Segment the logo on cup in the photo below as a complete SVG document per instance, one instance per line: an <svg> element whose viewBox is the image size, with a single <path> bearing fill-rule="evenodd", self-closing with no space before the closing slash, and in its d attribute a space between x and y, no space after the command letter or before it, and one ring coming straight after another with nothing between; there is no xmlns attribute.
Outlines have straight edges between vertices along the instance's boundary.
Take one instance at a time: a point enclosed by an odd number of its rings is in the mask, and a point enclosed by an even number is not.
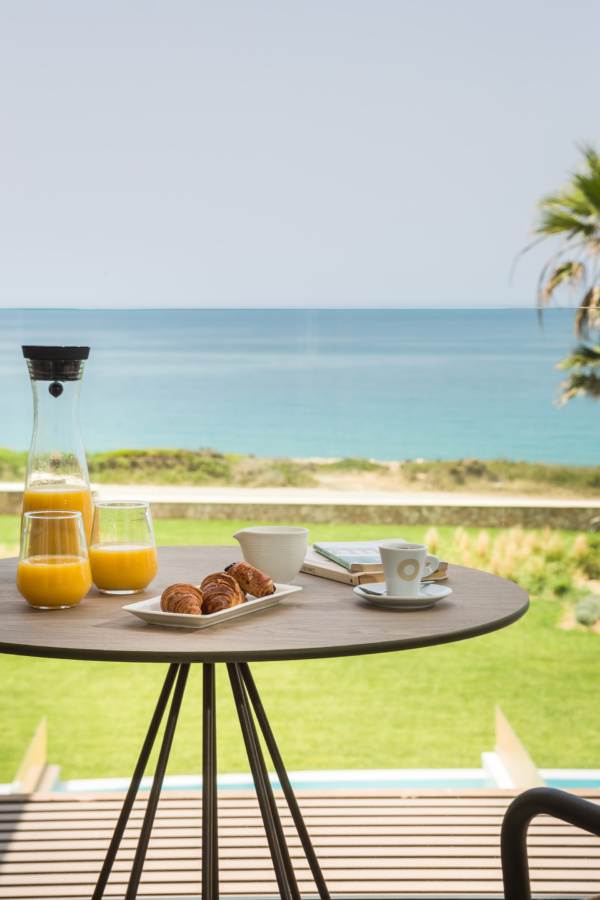
<svg viewBox="0 0 600 900"><path fill-rule="evenodd" d="M413 557L400 562L397 568L398 575L405 581L413 581L419 573L420 569L419 561Z"/></svg>

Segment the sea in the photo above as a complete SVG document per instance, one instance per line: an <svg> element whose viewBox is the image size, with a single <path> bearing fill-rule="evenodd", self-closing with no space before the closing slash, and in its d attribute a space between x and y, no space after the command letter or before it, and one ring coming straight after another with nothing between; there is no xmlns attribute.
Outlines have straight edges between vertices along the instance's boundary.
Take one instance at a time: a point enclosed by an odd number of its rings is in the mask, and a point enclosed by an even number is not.
<svg viewBox="0 0 600 900"><path fill-rule="evenodd" d="M600 404L581 397L560 408L556 401L563 375L555 366L575 346L572 309L548 309L540 320L535 309L238 310L135 310L0 310L0 447L26 451L32 438L33 404L22 344L86 345L91 348L81 387L80 416L84 445L89 452L131 448L208 448L227 453L296 458L367 458L387 460L505 459L593 466L600 464Z"/></svg>

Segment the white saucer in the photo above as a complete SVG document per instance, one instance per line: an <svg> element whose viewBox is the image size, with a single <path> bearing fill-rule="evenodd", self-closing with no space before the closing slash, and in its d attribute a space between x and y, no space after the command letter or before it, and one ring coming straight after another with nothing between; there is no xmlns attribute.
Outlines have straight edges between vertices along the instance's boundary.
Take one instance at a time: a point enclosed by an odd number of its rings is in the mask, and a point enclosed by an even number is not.
<svg viewBox="0 0 600 900"><path fill-rule="evenodd" d="M452 589L444 585L428 582L422 582L418 596L414 598L405 598L387 595L385 584L374 584L358 586L354 588L355 593L362 598L382 608L409 610L417 610L430 608L440 600L452 594Z"/></svg>

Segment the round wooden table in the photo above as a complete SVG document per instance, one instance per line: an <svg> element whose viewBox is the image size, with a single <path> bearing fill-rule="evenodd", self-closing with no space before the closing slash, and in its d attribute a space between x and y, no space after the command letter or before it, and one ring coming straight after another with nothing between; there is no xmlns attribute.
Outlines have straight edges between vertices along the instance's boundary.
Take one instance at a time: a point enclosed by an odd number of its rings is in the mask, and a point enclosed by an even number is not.
<svg viewBox="0 0 600 900"><path fill-rule="evenodd" d="M329 894L274 737L247 663L254 661L308 659L387 652L457 641L495 631L519 619L528 609L528 597L520 587L504 579L477 570L452 565L447 583L454 593L428 610L400 611L378 608L358 597L350 586L301 573L293 581L303 589L288 596L276 606L198 631L151 626L121 609L131 598L105 596L93 588L80 605L71 609L46 611L31 609L16 590L16 559L0 560L0 652L33 656L78 659L170 663L169 668L92 900L102 897L165 711L173 694L158 760L125 900L136 897L190 665L203 663L203 753L202 900L217 900L219 895L217 829L215 663L226 663L280 892L283 900L301 900L258 735L257 722L267 746L322 900L329 900ZM239 547L159 547L159 573L149 590L133 599L155 596L173 582L200 583L204 577L241 558Z"/></svg>
<svg viewBox="0 0 600 900"><path fill-rule="evenodd" d="M121 609L126 603L160 594L167 585L183 581L198 583L206 576L241 558L239 547L159 547L159 574L147 591L132 598L104 596L93 587L81 604L71 609L46 611L30 609L16 589L16 560L0 560L0 652L57 658L149 662L240 662L333 657L392 651L457 641L497 630L519 619L527 609L528 597L519 586L502 578L473 569L452 565L450 578L445 582L454 593L428 610L408 612L381 609L359 598L350 586L301 573L292 582L304 589L282 600L278 606L200 631L152 627Z"/></svg>

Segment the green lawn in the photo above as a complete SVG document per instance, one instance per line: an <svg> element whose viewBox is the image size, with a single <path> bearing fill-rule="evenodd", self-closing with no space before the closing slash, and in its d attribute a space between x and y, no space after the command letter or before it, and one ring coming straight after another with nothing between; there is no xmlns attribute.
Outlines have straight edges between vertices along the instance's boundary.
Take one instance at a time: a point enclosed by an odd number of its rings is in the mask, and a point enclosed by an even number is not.
<svg viewBox="0 0 600 900"><path fill-rule="evenodd" d="M481 751L494 748L493 705L500 704L540 767L600 767L600 731L595 720L600 647L600 636L586 629L566 631L555 626L564 612L559 601L536 599L524 619L501 632L454 644L400 653L320 661L256 664L252 668L289 769L432 767L479 766ZM72 662L0 656L0 722L0 782L10 781L41 715L47 714L49 722L49 760L62 766L62 778L125 776L131 772L166 669L162 666ZM195 666L191 674L169 768L170 773L197 773L201 767L201 669ZM157 544L234 544L231 535L246 522L156 520ZM219 772L247 771L247 764L225 673L218 668ZM310 526L311 539L404 537L424 540L426 527ZM11 545L16 541L19 517L0 517L0 544ZM439 528L439 552L453 561L455 529ZM562 534L567 546L574 536Z"/></svg>

